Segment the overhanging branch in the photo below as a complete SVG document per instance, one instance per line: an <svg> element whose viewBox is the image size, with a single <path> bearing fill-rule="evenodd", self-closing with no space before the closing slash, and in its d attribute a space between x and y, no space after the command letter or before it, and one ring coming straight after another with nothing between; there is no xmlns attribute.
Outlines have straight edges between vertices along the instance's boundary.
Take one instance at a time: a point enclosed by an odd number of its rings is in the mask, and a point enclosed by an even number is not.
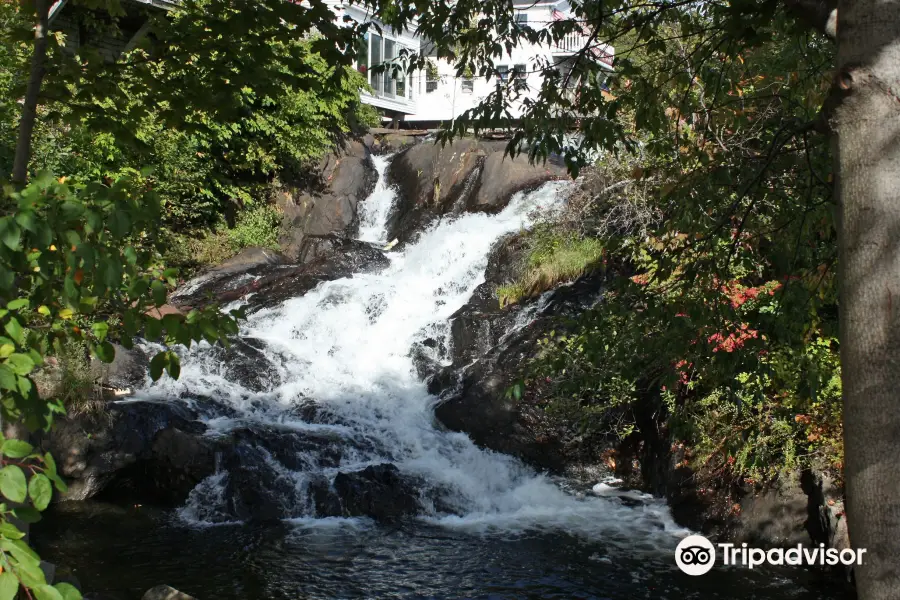
<svg viewBox="0 0 900 600"><path fill-rule="evenodd" d="M837 0L784 0L788 13L812 28L832 39L836 39L837 27Z"/></svg>

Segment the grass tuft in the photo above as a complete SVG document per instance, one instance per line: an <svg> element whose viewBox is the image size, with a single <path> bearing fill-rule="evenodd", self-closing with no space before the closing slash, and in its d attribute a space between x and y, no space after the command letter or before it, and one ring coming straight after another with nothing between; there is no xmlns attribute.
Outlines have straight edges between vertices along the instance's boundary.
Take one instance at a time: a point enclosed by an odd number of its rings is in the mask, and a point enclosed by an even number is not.
<svg viewBox="0 0 900 600"><path fill-rule="evenodd" d="M602 258L603 246L600 240L595 238L583 238L569 232L561 232L551 227L542 227L533 232L533 245L530 251L524 273L515 281L499 286L496 292L501 307L516 303L524 299L534 297L563 283L574 280L591 269Z"/></svg>

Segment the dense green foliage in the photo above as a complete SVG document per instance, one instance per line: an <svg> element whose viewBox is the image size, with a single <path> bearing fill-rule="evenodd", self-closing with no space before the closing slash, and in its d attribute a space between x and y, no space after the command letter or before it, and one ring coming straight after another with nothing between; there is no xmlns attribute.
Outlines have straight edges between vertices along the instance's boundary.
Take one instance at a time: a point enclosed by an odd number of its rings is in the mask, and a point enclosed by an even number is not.
<svg viewBox="0 0 900 600"><path fill-rule="evenodd" d="M36 80L39 91L26 185L4 186L0 227L0 413L8 433L20 423L32 430L51 427L56 415L97 411L87 358L111 362L117 343L129 349L137 335L165 346L149 363L152 378L180 375L179 355L168 348L204 340L227 345L241 312L221 313L216 305L184 314L160 310L179 274L172 266L223 260L246 245L276 246L281 215L269 203L279 182L302 178L304 168L328 151L355 127L368 125L379 117L358 101L363 78L350 67L353 57L342 51L359 35L358 29L341 27L321 1L304 8L279 1L188 0L168 14L113 0L71 0L65 9L80 31L116 37L123 19L144 19L150 28L134 47L117 56L71 42L63 30L50 35L43 80ZM57 600L80 598L80 593L68 584L47 585L37 559L10 518L33 523L51 500L51 484L64 491L51 456L38 454L26 441L0 439L0 493L7 502L0 504L0 600L11 600L23 585L29 598ZM38 6L27 1L0 5L0 181L6 178L22 149L16 139L31 62L36 55L33 30Z"/></svg>
<svg viewBox="0 0 900 600"><path fill-rule="evenodd" d="M243 208L266 203L277 173L282 181L302 176L303 166L327 152L354 127L372 120L371 110L360 108L359 89L366 84L356 70L335 66L314 50L315 37L274 35L283 28L274 14L261 25L250 43L242 45L227 34L242 18L239 7L208 1L190 3L168 18L159 15L155 40L145 37L143 44L111 64L89 47L80 48L77 55L64 50L65 34L54 37L50 50L50 68L61 76L48 80L35 139L33 169L48 170L81 183L117 178L144 170L163 204L162 220L172 230L221 226L226 216L231 223ZM0 119L0 172L9 172L18 114L15 104L27 75L28 40L5 46L0 60ZM29 25L8 14L3 39L27 40L20 28ZM84 22L97 22L96 12L74 8L74 16ZM208 27L222 28L217 37L198 34ZM243 52L250 56L249 65L239 63ZM186 53L195 54L197 61L183 60ZM271 34L271 41L256 39Z"/></svg>
<svg viewBox="0 0 900 600"><path fill-rule="evenodd" d="M625 140L597 165L595 176L608 183L575 208L577 218L556 226L560 244L572 239L572 221L581 240L600 244L613 269L606 299L576 325L547 339L531 373L542 389L551 381L548 408L565 411L588 430L637 435L641 415L660 414L673 442L684 443L691 466L760 482L812 464L840 469L842 462L841 398L835 282L836 247L830 177L830 156L826 138L816 131L817 112L825 96L829 48L774 27L756 30L761 45L726 43L730 38L716 37L716 19L678 11L657 22L660 32L670 33L670 41L628 35L617 60L623 75L612 84L620 119L610 124ZM685 20L696 20L714 33L683 34ZM635 218L610 219L618 211Z"/></svg>

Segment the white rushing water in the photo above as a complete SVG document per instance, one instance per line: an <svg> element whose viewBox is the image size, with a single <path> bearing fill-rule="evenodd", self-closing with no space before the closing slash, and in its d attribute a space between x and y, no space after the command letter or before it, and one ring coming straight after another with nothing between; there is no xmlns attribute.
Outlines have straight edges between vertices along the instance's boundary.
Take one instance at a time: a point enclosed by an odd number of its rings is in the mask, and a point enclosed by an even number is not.
<svg viewBox="0 0 900 600"><path fill-rule="evenodd" d="M519 531L536 528L559 529L653 548L678 532L665 506L657 501L627 504L610 496L579 498L510 457L480 449L463 434L447 432L434 425L433 398L417 375L409 348L424 338L448 339L447 319L465 303L483 279L490 248L502 236L528 226L533 209L557 205L567 184L553 181L533 192L518 195L497 215L469 214L441 220L401 251L388 253L390 265L383 270L323 283L303 296L254 314L242 325L242 335L265 341L268 355L279 375L265 392L252 392L227 379L220 360L206 347L195 348L183 358L181 380L163 379L145 392L152 397L171 398L191 394L217 398L239 415L209 419L212 429L222 431L250 421L273 424L283 429L324 433L359 443L343 454L339 467L319 467L315 456L308 457L309 468L332 478L339 470L350 471L385 462L394 463L402 473L422 479L433 490L440 490L447 511L426 508L422 518L445 526L480 531ZM367 239L384 241L384 222L396 197L383 183L387 159L375 158L381 178L372 196L362 204L361 236ZM333 424L307 423L287 409L303 398L312 399L337 417ZM187 519L202 519L209 507L199 505L215 501L222 474L205 481L206 492L195 496L183 513ZM294 480L298 503L302 502L309 472L284 473Z"/></svg>
<svg viewBox="0 0 900 600"><path fill-rule="evenodd" d="M386 173L393 155L372 156L378 177L375 189L366 201L360 203L358 207L359 225L359 239L372 242L387 242L386 223L396 198L396 189L388 185Z"/></svg>

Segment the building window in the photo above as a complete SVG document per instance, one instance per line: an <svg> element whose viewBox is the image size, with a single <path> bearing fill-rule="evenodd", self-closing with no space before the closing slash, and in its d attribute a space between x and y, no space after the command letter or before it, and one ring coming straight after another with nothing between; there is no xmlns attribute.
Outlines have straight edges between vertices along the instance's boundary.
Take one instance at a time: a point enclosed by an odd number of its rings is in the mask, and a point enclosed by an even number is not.
<svg viewBox="0 0 900 600"><path fill-rule="evenodd" d="M384 54L383 59L385 64L385 68L383 73L384 85L384 94L389 97L395 96L395 80L394 78L395 70L392 63L397 54L396 44L393 40L384 39Z"/></svg>
<svg viewBox="0 0 900 600"><path fill-rule="evenodd" d="M517 24L524 25L528 23L528 14L524 12L518 12L515 16L515 21Z"/></svg>
<svg viewBox="0 0 900 600"><path fill-rule="evenodd" d="M439 73L437 65L433 61L429 60L426 65L425 74L425 79L426 93L432 93L437 90L439 79Z"/></svg>
<svg viewBox="0 0 900 600"><path fill-rule="evenodd" d="M372 34L371 37L371 46L369 58L369 71L373 67L380 65L382 62L382 43L383 39L380 35ZM376 94L383 94L383 78L376 74L371 76L370 84L375 90Z"/></svg>
<svg viewBox="0 0 900 600"><path fill-rule="evenodd" d="M516 64L513 68L513 74L516 79L524 79L526 76L526 65L522 64Z"/></svg>
<svg viewBox="0 0 900 600"><path fill-rule="evenodd" d="M506 65L498 65L497 70L498 76L501 82L506 82L509 77L509 67Z"/></svg>
<svg viewBox="0 0 900 600"><path fill-rule="evenodd" d="M369 39L369 35L365 34L358 40L357 47L356 67L359 72L366 76L368 82Z"/></svg>
<svg viewBox="0 0 900 600"><path fill-rule="evenodd" d="M470 77L464 77L462 81L461 89L462 93L473 93L474 89L474 78Z"/></svg>

